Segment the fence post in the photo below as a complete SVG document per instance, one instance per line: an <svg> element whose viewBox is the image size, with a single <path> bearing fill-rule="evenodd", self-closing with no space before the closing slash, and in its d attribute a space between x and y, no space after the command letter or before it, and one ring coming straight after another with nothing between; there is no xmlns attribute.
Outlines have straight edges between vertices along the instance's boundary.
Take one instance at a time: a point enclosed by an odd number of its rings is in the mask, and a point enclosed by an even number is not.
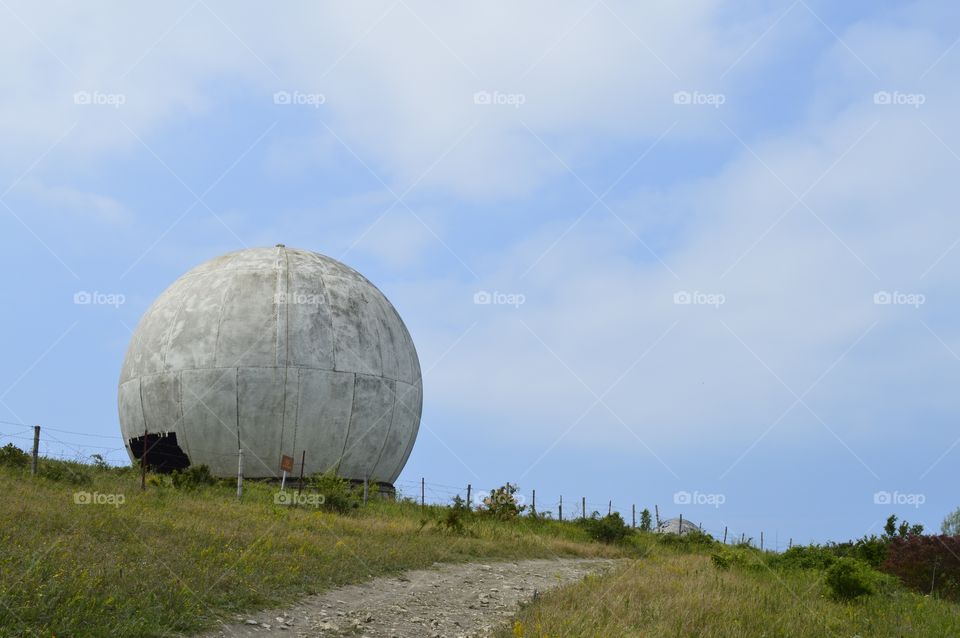
<svg viewBox="0 0 960 638"><path fill-rule="evenodd" d="M792 538L790 538L789 541L788 545L788 549L791 549L792 547Z"/></svg>
<svg viewBox="0 0 960 638"><path fill-rule="evenodd" d="M764 545L764 534L762 530L760 533L760 550L763 551Z"/></svg>
<svg viewBox="0 0 960 638"><path fill-rule="evenodd" d="M636 528L636 519L635 504L632 504L632 528Z"/></svg>
<svg viewBox="0 0 960 638"><path fill-rule="evenodd" d="M608 516L612 515L612 500L610 501L608 501Z"/></svg>
<svg viewBox="0 0 960 638"><path fill-rule="evenodd" d="M31 475L36 475L38 467L39 437L40 438L40 425L34 425L34 432L32 454Z"/></svg>
<svg viewBox="0 0 960 638"><path fill-rule="evenodd" d="M678 534L682 536L683 532L683 521L682 512L679 517L679 521Z"/></svg>
<svg viewBox="0 0 960 638"><path fill-rule="evenodd" d="M298 491L297 496L298 494L298 501L303 488L304 477L305 455L305 448L302 452L301 463L301 468L299 480Z"/></svg>
<svg viewBox="0 0 960 638"><path fill-rule="evenodd" d="M467 488L467 508L472 510L472 485L468 483Z"/></svg>
<svg viewBox="0 0 960 638"><path fill-rule="evenodd" d="M532 490L532 510L535 514L536 512L536 489Z"/></svg>
<svg viewBox="0 0 960 638"><path fill-rule="evenodd" d="M560 521L562 522L563 520L563 508L562 495L560 495L560 497L558 509L558 516Z"/></svg>
<svg viewBox="0 0 960 638"><path fill-rule="evenodd" d="M728 528L725 525L724 532L723 544L726 545L727 541Z"/></svg>
<svg viewBox="0 0 960 638"><path fill-rule="evenodd" d="M425 509L425 478L421 478L421 510Z"/></svg>
<svg viewBox="0 0 960 638"><path fill-rule="evenodd" d="M658 528L660 524L660 519L658 505L655 504L655 514L656 524Z"/></svg>
<svg viewBox="0 0 960 638"><path fill-rule="evenodd" d="M363 485L363 503L365 506L368 502L368 477L365 475Z"/></svg>
<svg viewBox="0 0 960 638"><path fill-rule="evenodd" d="M582 497L582 518L585 519L587 518L586 514L586 510L585 497Z"/></svg>
<svg viewBox="0 0 960 638"><path fill-rule="evenodd" d="M148 442L148 433L145 425L143 440L143 449L141 459L141 489L145 491L146 470L147 464Z"/></svg>
<svg viewBox="0 0 960 638"><path fill-rule="evenodd" d="M243 452L242 448L238 448L238 463L237 486L237 498L238 500L242 498L243 486Z"/></svg>

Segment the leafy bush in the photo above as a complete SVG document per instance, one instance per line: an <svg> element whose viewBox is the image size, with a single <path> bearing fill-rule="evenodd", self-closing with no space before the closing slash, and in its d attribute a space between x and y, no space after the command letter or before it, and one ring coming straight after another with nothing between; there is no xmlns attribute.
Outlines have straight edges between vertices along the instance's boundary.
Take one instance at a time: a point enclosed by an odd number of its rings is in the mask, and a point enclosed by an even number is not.
<svg viewBox="0 0 960 638"><path fill-rule="evenodd" d="M904 520L897 527L896 522L899 518L894 514L887 519L884 529L886 538L891 539L897 537L906 537L912 535L922 535L924 528L922 524L911 525L908 521Z"/></svg>
<svg viewBox="0 0 960 638"><path fill-rule="evenodd" d="M645 508L641 511L641 518L640 527L641 531L648 532L652 530L652 518L649 509Z"/></svg>
<svg viewBox="0 0 960 638"><path fill-rule="evenodd" d="M525 506L519 505L517 501L516 494L518 487L508 482L503 486L491 491L489 496L482 498L478 511L483 514L489 515L501 520L508 520L516 517L525 510Z"/></svg>
<svg viewBox="0 0 960 638"><path fill-rule="evenodd" d="M11 443L0 448L0 466L4 466L16 468L24 468L28 466L30 462L30 455L20 449Z"/></svg>
<svg viewBox="0 0 960 638"><path fill-rule="evenodd" d="M193 490L202 487L211 486L217 483L217 478L212 475L206 465L201 464L196 466L191 466L185 469L174 471L171 475L171 481L174 488L186 490Z"/></svg>
<svg viewBox="0 0 960 638"><path fill-rule="evenodd" d="M872 569L865 562L852 558L844 557L836 560L826 571L825 581L833 597L840 600L852 600L858 597L875 594L883 577Z"/></svg>
<svg viewBox="0 0 960 638"><path fill-rule="evenodd" d="M614 543L622 541L628 534L632 533L631 528L626 525L620 514L615 512L601 518L598 513L595 512L590 518L580 519L579 524L584 527L592 539L606 543Z"/></svg>
<svg viewBox="0 0 960 638"><path fill-rule="evenodd" d="M92 483L92 478L88 467L78 463L74 463L45 459L39 463L38 471L38 475L46 479L59 482L64 482L76 485L86 485Z"/></svg>
<svg viewBox="0 0 960 638"><path fill-rule="evenodd" d="M530 507L527 514L529 520L534 521L541 521L548 520L552 518L552 511L540 511Z"/></svg>
<svg viewBox="0 0 960 638"><path fill-rule="evenodd" d="M443 509L443 513L438 522L438 526L443 530L455 534L462 535L466 533L465 520L470 516L471 511L464 500L458 494L453 500L452 506Z"/></svg>
<svg viewBox="0 0 960 638"><path fill-rule="evenodd" d="M953 600L960 600L960 536L928 536L912 535L907 537L892 539L888 548L887 557L881 567L882 571L897 577L907 586L926 594L934 593Z"/></svg>
<svg viewBox="0 0 960 638"><path fill-rule="evenodd" d="M959 508L947 516L942 523L941 528L941 534L949 536L960 536L960 508Z"/></svg>
<svg viewBox="0 0 960 638"><path fill-rule="evenodd" d="M725 570L740 563L740 554L725 547L711 554L711 561L716 568Z"/></svg>
<svg viewBox="0 0 960 638"><path fill-rule="evenodd" d="M98 470L108 470L112 467L109 465L101 454L92 454L90 458L94 467Z"/></svg>
<svg viewBox="0 0 960 638"><path fill-rule="evenodd" d="M793 546L781 554L770 557L768 564L772 567L787 569L815 569L824 570L830 567L837 561L839 557L835 548L830 546L811 545L807 546Z"/></svg>
<svg viewBox="0 0 960 638"><path fill-rule="evenodd" d="M857 558L866 562L874 568L878 568L886 558L889 540L872 536L868 537L864 536L853 543L850 549L850 556Z"/></svg>
<svg viewBox="0 0 960 638"><path fill-rule="evenodd" d="M877 569L886 557L888 539L872 536L852 541L841 543L830 543L823 545L794 546L782 553L769 556L768 563L771 567L787 569L815 569L822 570L828 568L841 558L851 558L860 560Z"/></svg>
<svg viewBox="0 0 960 638"><path fill-rule="evenodd" d="M320 494L323 498L322 509L342 514L347 513L352 510L358 508L362 500L362 488L358 489L348 480L341 477L332 471L322 473L316 473L310 476L308 483L309 487Z"/></svg>
<svg viewBox="0 0 960 638"><path fill-rule="evenodd" d="M662 545L688 551L710 547L716 545L717 541L709 534L698 531L689 531L681 535L665 533L656 534L657 542Z"/></svg>

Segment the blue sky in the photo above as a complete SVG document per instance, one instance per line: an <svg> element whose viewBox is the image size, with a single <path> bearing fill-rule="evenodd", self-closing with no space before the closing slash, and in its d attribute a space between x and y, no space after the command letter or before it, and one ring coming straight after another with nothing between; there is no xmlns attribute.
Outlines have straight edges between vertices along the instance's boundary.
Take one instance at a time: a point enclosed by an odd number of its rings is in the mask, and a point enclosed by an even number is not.
<svg viewBox="0 0 960 638"><path fill-rule="evenodd" d="M0 88L0 239L5 305L0 383L0 433L25 437L20 423L45 425L47 452L72 457L99 452L124 463L116 413L116 382L130 332L153 299L186 269L226 251L281 242L337 257L369 276L396 306L413 334L426 376L423 424L400 487L426 477L438 499L452 495L449 486L493 487L511 479L553 511L562 493L568 515L584 495L594 509L659 506L662 513L777 541L843 539L878 531L891 511L933 529L955 507L959 446L955 389L960 373L956 269L960 264L958 215L960 10L950 2L747 2L732 8L718 2L486 3L470 7L416 2L286 3L265 15L261 4L203 1L145 7L114 3L4 3L0 37L5 80ZM479 291L522 303L475 304ZM82 292L102 293L93 304L74 303Z"/></svg>

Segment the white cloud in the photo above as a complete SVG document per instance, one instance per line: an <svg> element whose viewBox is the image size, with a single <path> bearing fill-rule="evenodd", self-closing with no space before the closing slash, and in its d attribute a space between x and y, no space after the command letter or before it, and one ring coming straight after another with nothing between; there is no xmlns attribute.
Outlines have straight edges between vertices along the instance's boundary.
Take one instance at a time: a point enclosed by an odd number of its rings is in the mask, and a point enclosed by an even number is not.
<svg viewBox="0 0 960 638"><path fill-rule="evenodd" d="M610 196L610 205L658 254L662 264L600 206L520 278L581 212L525 231L510 244L481 248L480 280L448 273L405 285L402 305L428 366L462 337L427 380L430 403L459 415L500 415L489 427L545 440L570 424L595 400L587 387L601 394L676 321L675 327L606 399L626 423L657 445L675 445L686 434L707 442L732 435L750 442L795 399L773 375L801 394L879 319L880 325L830 372L808 400L831 408L831 423L843 434L862 435L844 424L882 421L880 389L925 387L922 396L937 398L949 382L944 348L915 318L918 314L958 353L957 334L942 318L943 307L953 308L958 247L921 279L960 235L956 174L960 134L955 122L957 53L937 59L953 42L931 18L908 12L908 28L889 22L863 22L841 31L839 43L808 12L797 9L758 44L756 39L784 9L737 24L714 3L668 3L658 10L622 2L592 5L546 3L451 6L421 3L344 5L285 4L264 15L257 5L238 3L183 4L143 7L66 3L10 3L19 17L0 22L4 70L17 94L3 100L0 134L17 150L14 169L22 170L76 122L78 127L60 146L67 155L96 161L137 144L123 122L149 142L223 100L236 100L237 107L304 124L302 140L276 140L266 166L274 174L332 165L355 152L398 193L417 182L423 192L459 195L473 203L543 192L566 173L561 160L580 173L614 147L644 147L681 119L670 140L731 144L733 157L706 177ZM785 122L765 139L752 136L750 101L733 99L741 74L757 72L799 21L830 44L801 54L820 58L801 122ZM346 247L367 226L383 195L366 193L338 210L287 210L276 226ZM357 252L399 269L417 264L435 240L400 207L358 245ZM598 407L571 436L593 441L623 441L624 427ZM918 311L872 305L877 289L926 292L931 304ZM677 90L732 93L722 110L681 109L672 99ZM720 308L677 306L671 300L678 290L722 293L728 301ZM272 104L275 90L323 94L326 102L317 109ZM522 308L472 305L479 289L524 294ZM923 93L923 107L874 104L876 90ZM125 97L123 106L74 104L71 95L80 89ZM506 104L476 104L477 91L505 94ZM94 197L89 205L107 215L112 208ZM742 149L721 118L750 146ZM442 214L429 209L431 228ZM444 220L462 214L452 205Z"/></svg>
<svg viewBox="0 0 960 638"><path fill-rule="evenodd" d="M746 143L718 174L657 193L644 192L613 202L613 208L638 232L672 223L683 232L659 254L679 280L645 252L623 227L601 208L586 218L523 279L517 278L566 228L559 222L503 251L503 264L478 287L522 292L529 302L521 308L469 306L470 283L451 295L462 327L477 319L479 325L448 356L427 386L440 410L503 416L503 420L489 419L489 429L550 444L594 399L577 377L600 394L677 320L677 326L606 399L615 412L656 449L688 445L691 437L705 445L723 442L746 448L812 385L805 399L827 426L800 405L772 433L771 440L813 437L839 446L827 427L874 463L865 451L878 436L894 436L902 427L903 405L911 405L915 419L927 409L941 409L953 394L960 335L947 318L958 294L954 274L960 255L957 248L923 276L960 236L960 222L953 205L960 197L956 179L960 130L951 114L960 106L960 96L940 79L924 87L929 101L920 109L874 104L870 89L828 118L816 112L798 127L764 140L742 135ZM888 56L890 30L856 26L857 52L881 71L888 86L908 86L951 42L942 37L911 65L893 68L878 62ZM581 445L633 442L618 420L598 406L570 436ZM441 350L458 336L457 329L420 315L416 320L431 352ZM723 293L727 302L718 308L673 305L671 295L678 290ZM874 305L873 296L878 289L924 294L928 302L920 308ZM916 432L950 444L950 433L935 424L911 423ZM851 79L837 84L846 95L865 69L858 63L844 69ZM958 60L944 59L937 74L941 79L957 69ZM795 205L794 192L807 202ZM421 296L430 297L429 281Z"/></svg>
<svg viewBox="0 0 960 638"><path fill-rule="evenodd" d="M66 220L78 219L84 221L92 221L105 227L126 226L133 220L133 214L123 203L110 196L62 185L47 185L35 179L27 177L20 188L34 203L49 210L55 219Z"/></svg>
<svg viewBox="0 0 960 638"><path fill-rule="evenodd" d="M40 154L76 124L60 149L91 158L139 144L128 128L148 142L168 126L242 93L244 108L261 103L270 110L275 90L323 94L326 102L317 112L343 140L400 189L422 178L424 184L472 196L494 197L527 192L563 170L526 128L533 130L568 160L598 143L660 136L678 116L671 97L678 88L709 89L718 73L732 63L757 35L718 25L715 2L642 8L623 2L576 5L499 3L451 8L421 2L342 5L283 4L266 14L250 3L172 3L151 7L90 3L45 4L11 2L0 28L5 77L17 93L4 101L2 133L31 157ZM477 91L522 95L523 106L475 104ZM88 105L73 103L77 91L95 96ZM215 89L226 83L237 86L233 97ZM326 133L314 120L306 137ZM293 110L276 107L276 118L289 117Z"/></svg>

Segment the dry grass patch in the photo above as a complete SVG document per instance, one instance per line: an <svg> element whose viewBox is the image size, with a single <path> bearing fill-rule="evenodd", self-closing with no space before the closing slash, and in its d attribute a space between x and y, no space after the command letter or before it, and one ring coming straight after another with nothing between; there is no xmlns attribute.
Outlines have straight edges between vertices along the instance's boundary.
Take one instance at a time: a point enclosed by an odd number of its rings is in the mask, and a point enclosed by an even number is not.
<svg viewBox="0 0 960 638"><path fill-rule="evenodd" d="M435 522L442 508L421 509L410 503L377 502L345 516L303 508L295 509L274 504L274 487L248 481L243 502L237 502L231 487L205 487L190 492L155 486L141 493L137 474L80 467L93 478L85 485L35 478L18 469L0 467L0 636L155 636L195 632L234 614L278 605L304 595L382 575L429 566L435 562L485 561L563 556L623 556L631 550L592 543L576 525L549 522L475 520L469 523L464 534L445 533ZM76 505L73 495L77 492L124 495L122 505Z"/></svg>
<svg viewBox="0 0 960 638"><path fill-rule="evenodd" d="M818 572L794 570L772 572L766 568L717 570L706 555L680 554L660 550L641 560L636 560L604 576L586 578L583 582L551 592L519 614L513 626L500 632L501 637L556 638L565 636L715 638L805 638L842 637L899 638L905 636L943 637L960 635L960 606L897 589L890 594L874 596L854 603L838 603L827 596Z"/></svg>

